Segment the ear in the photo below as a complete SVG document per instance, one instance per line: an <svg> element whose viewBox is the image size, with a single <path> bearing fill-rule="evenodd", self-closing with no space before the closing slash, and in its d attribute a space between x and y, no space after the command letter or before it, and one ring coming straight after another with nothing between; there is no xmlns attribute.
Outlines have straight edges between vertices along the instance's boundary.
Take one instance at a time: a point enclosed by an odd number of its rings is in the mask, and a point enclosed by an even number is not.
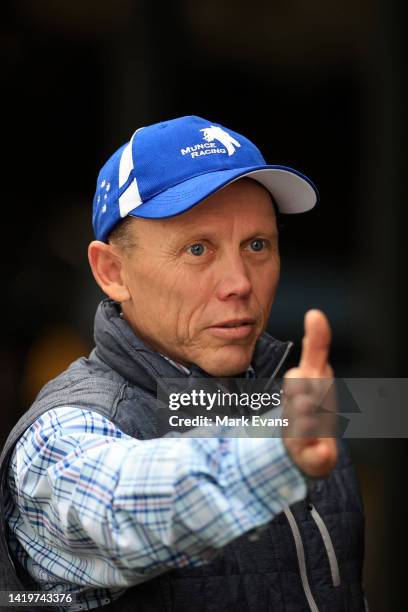
<svg viewBox="0 0 408 612"><path fill-rule="evenodd" d="M89 246L88 251L88 257L91 269L97 283L101 287L102 291L112 299L118 302L123 302L130 299L130 294L124 280L123 259L113 246L100 241L92 241Z"/></svg>

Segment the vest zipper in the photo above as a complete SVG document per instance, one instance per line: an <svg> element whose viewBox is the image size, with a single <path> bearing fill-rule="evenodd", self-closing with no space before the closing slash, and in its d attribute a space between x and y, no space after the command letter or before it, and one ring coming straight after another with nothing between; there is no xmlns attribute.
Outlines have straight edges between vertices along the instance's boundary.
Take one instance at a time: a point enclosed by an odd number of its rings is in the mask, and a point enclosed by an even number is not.
<svg viewBox="0 0 408 612"><path fill-rule="evenodd" d="M326 526L322 518L314 506L310 503L309 508L311 512L311 515L317 526L320 532L323 542L325 546L329 562L332 578L333 586L338 587L341 583L338 563L336 555L332 541L330 535Z"/></svg>
<svg viewBox="0 0 408 612"><path fill-rule="evenodd" d="M289 508L284 508L284 512L287 518L294 538L296 549L300 573L302 583L305 595L311 612L319 612L318 608L311 591L307 575L306 567L305 554L304 548L300 532L294 516Z"/></svg>
<svg viewBox="0 0 408 612"><path fill-rule="evenodd" d="M272 374L269 378L264 388L264 391L268 390L272 383L273 383L277 373L278 373L281 368L283 364L286 360L288 355L292 348L293 348L294 344L292 341L288 341L288 343L284 353Z"/></svg>
<svg viewBox="0 0 408 612"><path fill-rule="evenodd" d="M311 612L319 612L318 608L311 591L307 575L304 547L299 529L294 516L290 509L286 508L284 512L288 520L294 538L297 554L301 579L303 587ZM333 585L335 588L341 584L339 568L335 551L329 532L322 518L313 505L310 504L311 515L317 526L321 535L327 554L330 567ZM275 369L266 386L269 387L288 355L293 346L293 342L289 342L287 347L279 363Z"/></svg>

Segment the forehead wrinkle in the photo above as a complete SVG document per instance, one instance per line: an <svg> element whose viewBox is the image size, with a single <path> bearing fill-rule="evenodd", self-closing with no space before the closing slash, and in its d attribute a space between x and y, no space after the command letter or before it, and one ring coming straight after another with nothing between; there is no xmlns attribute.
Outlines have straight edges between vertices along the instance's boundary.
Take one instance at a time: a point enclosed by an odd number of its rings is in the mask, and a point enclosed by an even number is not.
<svg viewBox="0 0 408 612"><path fill-rule="evenodd" d="M201 223L201 215L190 218L181 219L181 215L176 218L172 218L167 220L162 220L161 227L164 231L163 233L166 237L166 241L173 242L185 241L187 239L195 235L213 235L219 228L219 220L214 218L206 219L205 223ZM212 218L215 215L211 215Z"/></svg>
<svg viewBox="0 0 408 612"><path fill-rule="evenodd" d="M224 238L228 237L232 238L237 237L241 240L245 240L253 236L260 234L267 234L272 237L278 235L277 227L272 217L262 215L256 219L247 218L251 216L233 213L227 216L225 215L225 211L212 211L211 216L202 223L200 218L195 219L191 219L180 227L172 227L167 233L169 241L176 242L180 241L184 242L194 238L211 239Z"/></svg>

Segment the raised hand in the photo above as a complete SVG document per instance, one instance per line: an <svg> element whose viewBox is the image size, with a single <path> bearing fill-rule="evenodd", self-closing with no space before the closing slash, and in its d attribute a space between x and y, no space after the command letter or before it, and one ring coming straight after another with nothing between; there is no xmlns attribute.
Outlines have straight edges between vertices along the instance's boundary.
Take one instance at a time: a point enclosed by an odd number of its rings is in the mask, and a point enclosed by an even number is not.
<svg viewBox="0 0 408 612"><path fill-rule="evenodd" d="M289 419L289 425L285 430L283 440L294 462L307 476L320 477L328 475L335 465L337 458L337 448L335 436L335 398L333 380L333 371L328 361L331 336L330 326L324 313L318 310L310 310L306 313L304 324L305 331L302 346L302 352L299 366L285 373L283 415ZM323 405L325 412L317 412L317 408Z"/></svg>

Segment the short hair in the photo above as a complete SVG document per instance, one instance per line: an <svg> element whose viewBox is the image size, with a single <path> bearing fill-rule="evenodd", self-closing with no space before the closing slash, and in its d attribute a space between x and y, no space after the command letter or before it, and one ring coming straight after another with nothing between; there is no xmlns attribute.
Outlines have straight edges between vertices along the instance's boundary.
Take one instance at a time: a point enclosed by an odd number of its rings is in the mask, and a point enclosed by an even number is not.
<svg viewBox="0 0 408 612"><path fill-rule="evenodd" d="M108 236L108 243L112 244L116 246L121 250L128 253L132 250L137 246L137 242L132 227L134 226L136 219L131 216L127 216L118 223L113 229Z"/></svg>

